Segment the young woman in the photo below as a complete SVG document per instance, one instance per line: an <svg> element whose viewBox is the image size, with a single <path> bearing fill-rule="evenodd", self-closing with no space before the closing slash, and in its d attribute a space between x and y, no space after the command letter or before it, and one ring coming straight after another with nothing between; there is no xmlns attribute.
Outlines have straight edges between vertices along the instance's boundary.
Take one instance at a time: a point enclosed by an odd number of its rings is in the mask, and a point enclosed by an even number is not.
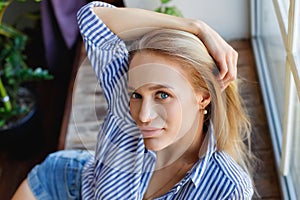
<svg viewBox="0 0 300 200"><path fill-rule="evenodd" d="M15 194L14 199L27 197L33 199L235 199L251 199L253 192L252 182L249 173L246 147L243 140L249 136L249 122L242 108L235 84L231 81L236 77L237 54L220 36L201 21L174 17L140 9L116 8L101 2L93 2L82 8L78 14L79 24L88 55L104 93L108 104L107 116L102 125L98 138L97 148L94 157L83 151L63 151L50 155L44 162L33 169ZM124 41L130 41L130 47L126 46Z"/></svg>

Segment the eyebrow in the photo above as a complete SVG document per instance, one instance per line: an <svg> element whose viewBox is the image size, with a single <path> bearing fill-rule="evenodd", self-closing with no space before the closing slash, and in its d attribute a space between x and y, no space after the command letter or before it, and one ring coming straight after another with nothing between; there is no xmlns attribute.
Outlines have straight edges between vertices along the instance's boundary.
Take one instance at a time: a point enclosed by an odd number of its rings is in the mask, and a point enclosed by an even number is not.
<svg viewBox="0 0 300 200"><path fill-rule="evenodd" d="M155 90L167 88L168 89L175 89L171 86L167 85L155 85L150 87L149 86L149 90Z"/></svg>
<svg viewBox="0 0 300 200"><path fill-rule="evenodd" d="M156 85L149 87L149 90L154 91L152 90L166 89L164 88L170 89L174 89L172 86L168 85L163 85L159 84L157 85ZM134 88L130 86L128 86L128 89L132 91L136 90L138 88Z"/></svg>

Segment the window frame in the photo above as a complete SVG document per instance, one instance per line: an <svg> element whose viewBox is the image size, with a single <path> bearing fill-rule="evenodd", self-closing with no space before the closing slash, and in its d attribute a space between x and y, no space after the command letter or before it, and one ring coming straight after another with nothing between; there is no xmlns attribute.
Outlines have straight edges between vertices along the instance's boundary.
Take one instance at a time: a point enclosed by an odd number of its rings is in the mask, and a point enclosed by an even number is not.
<svg viewBox="0 0 300 200"><path fill-rule="evenodd" d="M280 27L281 35L285 48L286 54L285 74L284 111L283 124L282 128L278 110L276 105L275 98L269 74L270 74L267 65L266 55L263 46L263 40L261 36L260 24L261 22L261 0L251 0L251 39L260 83L265 107L272 140L276 166L279 177L284 199L296 199L296 193L290 173L289 174L293 137L293 118L294 112L293 108L295 96L296 94L300 100L300 59L295 45L295 41L300 39L299 33L295 33L300 27L296 27L297 23L300 23L300 20L294 16L299 16L300 8L300 4L299 0L290 0L287 12L284 9L282 0L272 0L276 16L276 19Z"/></svg>

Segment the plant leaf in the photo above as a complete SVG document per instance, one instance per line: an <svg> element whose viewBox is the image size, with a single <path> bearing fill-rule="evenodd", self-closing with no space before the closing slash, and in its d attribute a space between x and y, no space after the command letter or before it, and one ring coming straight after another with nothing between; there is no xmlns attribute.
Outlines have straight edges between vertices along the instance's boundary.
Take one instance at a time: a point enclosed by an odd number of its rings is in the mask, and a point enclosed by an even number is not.
<svg viewBox="0 0 300 200"><path fill-rule="evenodd" d="M172 0L161 0L162 5L163 4L166 4L170 2Z"/></svg>
<svg viewBox="0 0 300 200"><path fill-rule="evenodd" d="M181 12L176 6L171 6L173 7L165 7L165 12L163 13L170 15L181 17L183 17L182 13Z"/></svg>

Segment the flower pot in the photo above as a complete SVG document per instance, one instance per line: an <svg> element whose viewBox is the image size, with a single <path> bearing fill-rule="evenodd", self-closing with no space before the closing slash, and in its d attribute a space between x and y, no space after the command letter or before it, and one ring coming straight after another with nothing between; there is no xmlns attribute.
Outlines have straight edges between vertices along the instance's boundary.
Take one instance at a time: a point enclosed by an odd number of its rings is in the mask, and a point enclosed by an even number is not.
<svg viewBox="0 0 300 200"><path fill-rule="evenodd" d="M36 150L40 147L41 142L40 125L37 112L38 108L37 102L35 96L27 89L21 88L31 95L34 101L33 105L30 110L26 115L12 123L10 125L0 129L0 148L8 152L14 156L20 158L34 154Z"/></svg>

